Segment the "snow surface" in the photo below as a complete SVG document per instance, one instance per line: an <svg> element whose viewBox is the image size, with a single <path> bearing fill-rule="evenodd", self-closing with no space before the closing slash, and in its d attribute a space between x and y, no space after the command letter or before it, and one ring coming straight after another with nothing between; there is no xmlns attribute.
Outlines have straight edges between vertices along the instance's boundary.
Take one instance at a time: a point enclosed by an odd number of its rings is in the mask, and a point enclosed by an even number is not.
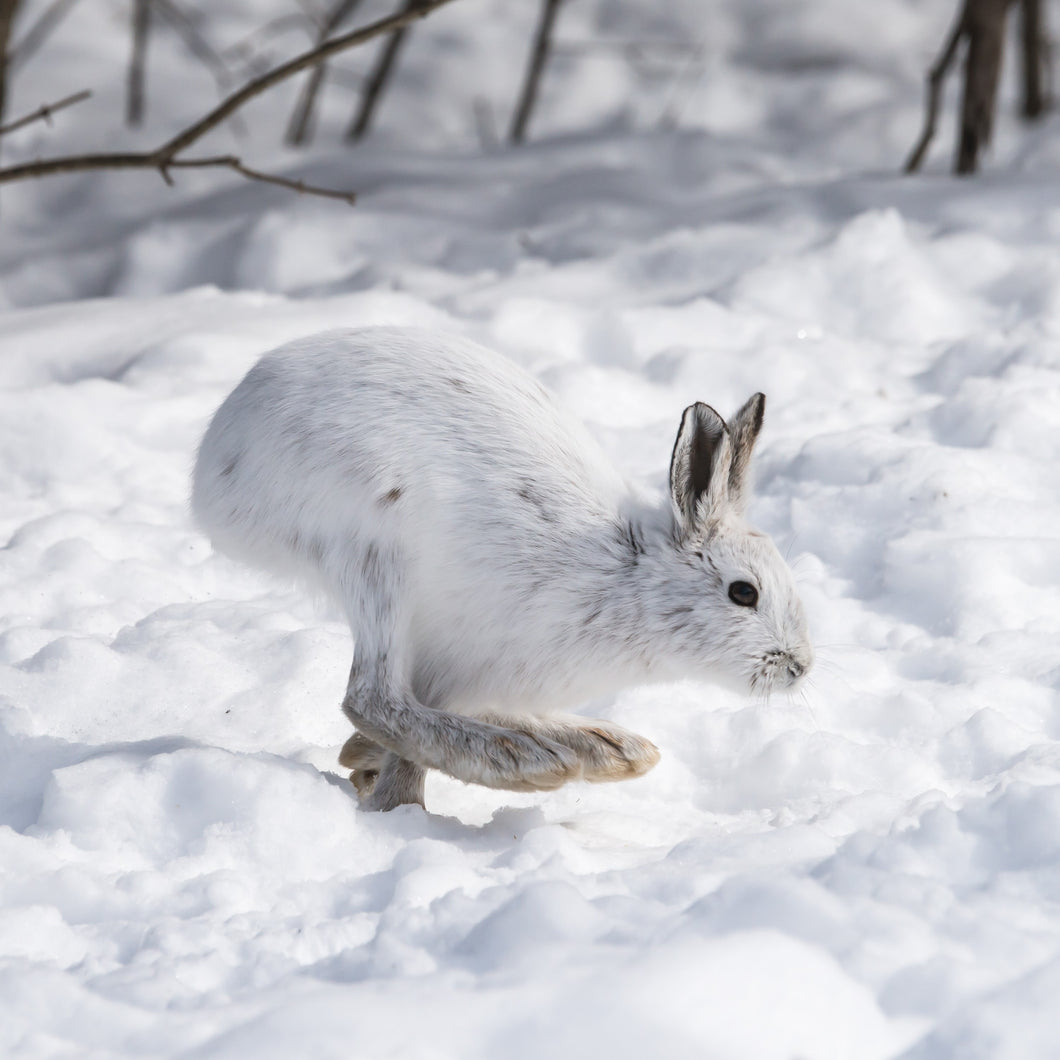
<svg viewBox="0 0 1060 1060"><path fill-rule="evenodd" d="M1060 140L1056 118L1031 131L1015 125L1009 75L995 152L975 181L948 178L952 115L922 178L895 175L918 129L923 76L954 5L914 0L641 4L596 0L563 7L559 49L525 150L479 146L507 118L537 5L460 0L415 30L373 139L351 152L338 139L371 52L350 56L332 81L315 149L299 155L276 145L297 85L275 91L214 140L256 164L362 193L354 210L209 173L181 174L175 191L145 173L86 176L3 188L0 235L0 1055L25 1057L234 1056L522 1060L545 1055L757 1060L1046 1058L1060 1053L1060 444ZM513 796L430 777L429 807L365 815L335 761L349 728L338 710L351 651L345 626L295 590L215 555L187 517L188 473L211 411L265 348L329 326L382 322L426 324L470 335L521 361L577 411L626 473L660 484L682 407L699 398L729 413L757 388L770 395L752 515L787 551L803 589L820 660L804 696L752 702L700 684L637 689L591 707L658 743L664 760L640 781ZM11 114L89 85L97 94L78 111L4 139L5 161L91 146L157 142L215 99L213 82L169 40L154 50L147 132L118 130L127 4L79 5L45 51L17 72ZM286 6L248 2L210 14L205 30L229 43ZM677 39L696 47L621 49L616 42ZM273 42L277 57L304 44L294 32Z"/></svg>

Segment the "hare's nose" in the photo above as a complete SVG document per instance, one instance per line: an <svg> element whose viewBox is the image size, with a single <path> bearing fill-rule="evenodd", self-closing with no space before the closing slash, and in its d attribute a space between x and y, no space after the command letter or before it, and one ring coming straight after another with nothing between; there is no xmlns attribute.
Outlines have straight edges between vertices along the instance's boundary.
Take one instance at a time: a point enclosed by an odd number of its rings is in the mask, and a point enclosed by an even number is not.
<svg viewBox="0 0 1060 1060"><path fill-rule="evenodd" d="M789 677L790 684L794 685L797 682L806 674L809 668L809 663L793 655L788 655L786 662L786 670Z"/></svg>

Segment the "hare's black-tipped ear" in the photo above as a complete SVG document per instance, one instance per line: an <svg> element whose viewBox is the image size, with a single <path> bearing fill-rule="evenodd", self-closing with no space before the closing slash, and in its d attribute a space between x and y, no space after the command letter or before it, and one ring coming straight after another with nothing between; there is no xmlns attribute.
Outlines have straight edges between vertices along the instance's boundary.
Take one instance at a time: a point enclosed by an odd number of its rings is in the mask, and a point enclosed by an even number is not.
<svg viewBox="0 0 1060 1060"><path fill-rule="evenodd" d="M726 485L725 474L728 451L727 429L723 420L710 406L697 402L685 410L674 447L670 470L670 485L675 514L685 535L693 533L722 501Z"/></svg>
<svg viewBox="0 0 1060 1060"><path fill-rule="evenodd" d="M763 424L766 395L757 392L744 404L730 424L732 456L729 472L729 498L736 510L742 514L746 507L749 495L749 466L754 445Z"/></svg>

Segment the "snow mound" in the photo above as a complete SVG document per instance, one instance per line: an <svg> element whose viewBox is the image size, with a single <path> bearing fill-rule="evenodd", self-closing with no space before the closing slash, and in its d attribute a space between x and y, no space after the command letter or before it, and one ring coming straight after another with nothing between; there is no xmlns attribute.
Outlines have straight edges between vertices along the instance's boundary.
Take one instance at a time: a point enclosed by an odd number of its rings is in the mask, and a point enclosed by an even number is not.
<svg viewBox="0 0 1060 1060"><path fill-rule="evenodd" d="M24 1057L413 1057L427 1060L660 1055L701 1060L1045 1058L1060 1050L1052 1000L1060 983L1060 459L1060 270L1054 122L1018 135L1003 121L990 174L973 181L891 175L917 130L924 67L944 32L943 12L896 0L849 18L845 3L631 5L606 0L563 8L564 38L526 149L477 149L474 98L508 99L533 15L499 0L466 0L416 30L377 137L352 154L334 145L349 105L337 78L314 151L294 156L276 149L276 110L248 111L247 155L263 166L360 191L355 210L209 174L183 176L176 194L142 175L79 178L4 190L0 275L0 1054ZM627 475L660 489L682 408L699 398L727 413L760 388L769 396L751 516L789 555L805 599L820 660L804 695L760 702L692 683L632 690L587 708L650 736L663 751L660 766L638 782L512 796L429 777L429 807L365 815L335 758L350 729L338 710L349 665L349 631L320 602L216 555L189 521L187 493L194 452L210 414L263 350L339 324L407 323L459 332L498 347L562 395ZM83 4L15 85L15 113L121 66L112 26ZM188 59L162 52L154 120L176 127L208 102L211 86L177 80ZM578 40L650 36L692 41L701 57L679 68L629 63L622 48L576 49ZM99 144L121 97L119 78L63 129L67 146ZM30 157L47 147L40 127L5 140L5 158Z"/></svg>

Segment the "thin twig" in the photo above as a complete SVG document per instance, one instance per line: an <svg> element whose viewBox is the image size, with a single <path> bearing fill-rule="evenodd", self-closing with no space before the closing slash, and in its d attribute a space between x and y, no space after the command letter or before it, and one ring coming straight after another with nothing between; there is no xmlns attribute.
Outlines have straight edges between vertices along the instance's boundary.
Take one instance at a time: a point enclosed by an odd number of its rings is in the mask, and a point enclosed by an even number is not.
<svg viewBox="0 0 1060 1060"><path fill-rule="evenodd" d="M904 168L905 173L912 174L918 170L929 145L935 135L943 81L947 72L955 57L960 40L966 29L967 3L963 2L948 39L941 53L929 72L928 78L925 123L920 137L909 157Z"/></svg>
<svg viewBox="0 0 1060 1060"><path fill-rule="evenodd" d="M90 98L92 93L88 90L83 90L51 104L45 104L33 112L0 127L0 136L40 120L50 123L51 117L54 113Z"/></svg>
<svg viewBox="0 0 1060 1060"><path fill-rule="evenodd" d="M310 139L317 98L325 77L327 64L322 61L314 66L309 75L290 118L285 139L289 145L301 145ZM326 15L319 28L316 44L321 44L353 14L361 0L339 0Z"/></svg>
<svg viewBox="0 0 1060 1060"><path fill-rule="evenodd" d="M300 55L245 85L228 97L207 114L153 151L118 153L104 153L51 158L0 168L0 184L62 173L135 168L156 169L166 178L169 168L178 168L178 155L221 124L244 104L282 81L330 56L406 25L453 1L451 0L426 0L422 4L331 40ZM302 190L309 194L349 195L303 185ZM229 156L220 156L210 164L235 168ZM266 175L244 168L238 171L255 174L251 179L261 179ZM297 187L297 182L285 182L283 186ZM271 183L281 183L284 178L278 178ZM207 164L197 159L199 166Z"/></svg>
<svg viewBox="0 0 1060 1060"><path fill-rule="evenodd" d="M536 32L534 44L509 137L511 143L520 143L524 141L527 125L537 97L541 78L550 48L552 35L561 0L543 0L541 15Z"/></svg>
<svg viewBox="0 0 1060 1060"><path fill-rule="evenodd" d="M247 166L236 156L221 156L193 159L176 159L167 164L167 168L191 168L228 167L248 179L280 186L304 194L340 200L350 205L356 202L356 194L352 192L324 188L260 171Z"/></svg>
<svg viewBox="0 0 1060 1060"><path fill-rule="evenodd" d="M408 27L403 27L390 34L367 80L358 110L346 133L347 140L355 141L363 137L370 125L384 88L393 70ZM403 8L407 10L415 6L416 0L407 0Z"/></svg>
<svg viewBox="0 0 1060 1060"><path fill-rule="evenodd" d="M424 0L420 4L378 21L360 29L344 34L308 51L252 81L230 96L200 120L180 133L159 150L167 157L172 157L220 124L233 112L250 100L273 86L331 56L415 21L454 0ZM0 169L0 180L4 173Z"/></svg>
<svg viewBox="0 0 1060 1060"><path fill-rule="evenodd" d="M191 18L174 3L169 0L153 0L159 15L166 19L181 39L188 50L213 76L219 95L223 96L231 90L233 79L229 65L225 60L201 33ZM232 123L233 132L238 136L244 136L246 131L241 119L233 116Z"/></svg>
<svg viewBox="0 0 1060 1060"><path fill-rule="evenodd" d="M146 56L150 30L152 0L134 0L132 15L132 49L127 76L126 125L137 126L142 124L144 109Z"/></svg>
<svg viewBox="0 0 1060 1060"><path fill-rule="evenodd" d="M9 61L10 42L15 16L21 0L0 0L0 124L4 120L6 108L7 80L10 72Z"/></svg>
<svg viewBox="0 0 1060 1060"><path fill-rule="evenodd" d="M262 172L247 166L237 156L227 155L193 159L174 158L161 161L149 153L133 153L89 156L74 156L49 160L47 175L93 170L156 169L168 184L174 184L169 170L185 168L228 168L249 179L277 185L308 195L340 200L352 204L356 197L354 192L327 188ZM41 163L29 163L22 166L12 166L0 171L0 183L42 175L31 171ZM94 164L85 165L89 160Z"/></svg>

